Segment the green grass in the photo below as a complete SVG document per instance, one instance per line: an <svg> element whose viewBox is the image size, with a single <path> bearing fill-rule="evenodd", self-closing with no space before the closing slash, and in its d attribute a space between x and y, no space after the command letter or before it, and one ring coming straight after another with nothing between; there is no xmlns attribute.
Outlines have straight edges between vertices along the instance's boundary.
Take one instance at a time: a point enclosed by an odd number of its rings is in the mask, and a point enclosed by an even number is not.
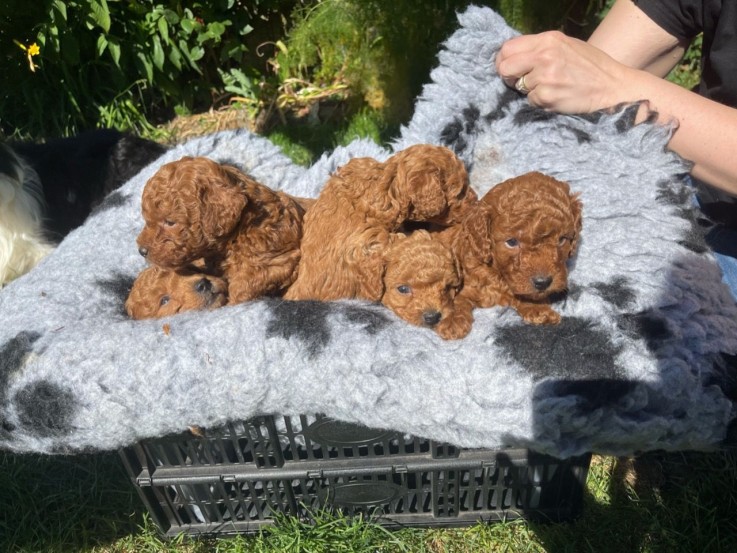
<svg viewBox="0 0 737 553"><path fill-rule="evenodd" d="M266 135L272 142L280 147L295 163L306 166L312 163L322 154L333 150L336 146L345 145L358 138L368 138L380 144L386 144L391 137L397 134L397 128L387 126L383 117L378 111L363 109L345 120L339 117L329 118L314 124L303 122L296 124L287 124L279 125Z"/></svg>
<svg viewBox="0 0 737 553"><path fill-rule="evenodd" d="M314 525L287 516L280 519L277 525L256 535L214 540L183 538L168 540L159 537L115 453L66 457L0 454L0 552L186 553L370 552L555 552L730 553L737 550L737 453L700 453L649 454L636 461L595 456L585 491L583 516L571 523L536 524L520 521L492 524L477 524L461 529L438 528L389 531L371 522L318 513Z"/></svg>

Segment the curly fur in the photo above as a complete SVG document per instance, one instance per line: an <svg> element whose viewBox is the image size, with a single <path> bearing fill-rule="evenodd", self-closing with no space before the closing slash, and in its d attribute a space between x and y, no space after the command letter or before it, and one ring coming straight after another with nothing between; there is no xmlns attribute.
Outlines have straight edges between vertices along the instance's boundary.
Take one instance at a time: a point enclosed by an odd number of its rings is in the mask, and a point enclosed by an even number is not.
<svg viewBox="0 0 737 553"><path fill-rule="evenodd" d="M302 235L302 221L305 209L311 200L300 200L281 192L274 191L233 167L222 165L205 157L187 157L165 164L145 185L142 198L142 209L145 225L137 239L139 250L150 263L172 270L183 270L202 257L207 267L223 275L229 286L229 303L234 304L263 296L278 295L294 281L300 256L299 246Z"/></svg>
<svg viewBox="0 0 737 553"><path fill-rule="evenodd" d="M462 266L464 284L456 305L456 317L472 321L471 308L476 307L511 306L530 324L558 324L561 316L551 308L549 301L550 297L567 289L567 261L575 253L582 226L582 206L577 194L571 194L568 184L538 172L530 172L503 182L491 189L478 203L461 224L441 232L442 239L454 250Z"/></svg>
<svg viewBox="0 0 737 553"><path fill-rule="evenodd" d="M332 300L342 298L360 298L379 301L382 295L383 252L389 242L391 234L408 222L428 222L445 226L458 222L477 199L475 193L468 185L468 176L463 162L450 150L443 147L423 144L410 147L392 156L385 163L369 158L354 158L344 165L328 180L314 205L305 217L299 273L295 282L286 292L285 299Z"/></svg>
<svg viewBox="0 0 737 553"><path fill-rule="evenodd" d="M432 328L445 339L460 338L468 333L470 326L462 328L457 325L453 316L455 296L461 288L462 283L459 266L451 250L427 231L419 230L407 236L397 234L385 252L384 291L380 302L393 310L399 317L412 324Z"/></svg>
<svg viewBox="0 0 737 553"><path fill-rule="evenodd" d="M158 318L189 310L210 309L220 307L227 302L227 285L225 280L209 275L193 272L178 272L154 266L150 266L142 271L135 280L125 304L126 311L131 318L136 319Z"/></svg>

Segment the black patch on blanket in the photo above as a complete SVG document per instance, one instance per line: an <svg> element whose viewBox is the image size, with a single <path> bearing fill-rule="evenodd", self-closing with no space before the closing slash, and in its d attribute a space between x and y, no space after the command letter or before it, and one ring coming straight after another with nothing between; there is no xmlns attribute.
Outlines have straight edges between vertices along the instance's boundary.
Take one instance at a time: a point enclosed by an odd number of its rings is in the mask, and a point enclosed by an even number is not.
<svg viewBox="0 0 737 553"><path fill-rule="evenodd" d="M40 338L41 334L30 331L24 331L19 333L0 347L0 406L5 404L7 389L11 376L17 372L22 366L26 356L32 351L33 344Z"/></svg>
<svg viewBox="0 0 737 553"><path fill-rule="evenodd" d="M678 243L693 252L701 254L709 251L709 237L711 233L716 232L715 224L693 204L693 190L684 184L679 185L663 181L657 184L658 192L656 199L660 202L678 207L676 214L690 223L690 227L684 234Z"/></svg>
<svg viewBox="0 0 737 553"><path fill-rule="evenodd" d="M581 129L579 129L571 125L565 125L562 127L568 130L576 137L578 144L590 143L592 140L592 136L587 132Z"/></svg>
<svg viewBox="0 0 737 553"><path fill-rule="evenodd" d="M488 123L501 119L504 115L505 109L515 101L519 101L521 98L520 94L516 91L512 89L507 89L502 94L499 99L496 109L484 117L484 121Z"/></svg>
<svg viewBox="0 0 737 553"><path fill-rule="evenodd" d="M636 299L636 294L633 288L629 285L629 281L625 277L619 276L609 283L599 282L592 284L592 286L604 300L620 309L624 309Z"/></svg>
<svg viewBox="0 0 737 553"><path fill-rule="evenodd" d="M559 114L547 111L531 105L527 105L520 108L515 114L513 120L515 125L520 126L532 123L546 122L564 117ZM570 131L576 138L579 144L587 143L592 141L592 137L589 133L570 124L563 124L562 127Z"/></svg>
<svg viewBox="0 0 737 553"><path fill-rule="evenodd" d="M45 381L37 381L29 384L17 392L15 396L15 402L18 412L18 417L21 424L28 432L43 438L67 435L74 430L71 424L76 410L77 403L75 395L69 390L51 382Z"/></svg>
<svg viewBox="0 0 737 553"><path fill-rule="evenodd" d="M618 327L628 336L634 339L644 339L649 351L653 352L657 350L662 343L673 336L667 325L665 319L649 311L644 312L623 314L618 317L617 322Z"/></svg>
<svg viewBox="0 0 737 553"><path fill-rule="evenodd" d="M635 125L636 117L640 107L640 103L635 103L627 106L622 110L620 116L615 123L615 127L618 133L623 133L629 130Z"/></svg>
<svg viewBox="0 0 737 553"><path fill-rule="evenodd" d="M466 108L462 111L462 115L465 122L464 128L467 133L471 133L476 129L476 125L480 117L480 111L475 105L471 104Z"/></svg>
<svg viewBox="0 0 737 553"><path fill-rule="evenodd" d="M129 200L129 196L127 196L118 191L114 191L107 196L92 210L92 214L97 214L108 210L126 205Z"/></svg>
<svg viewBox="0 0 737 553"><path fill-rule="evenodd" d="M535 379L552 378L564 378L568 380L584 380L615 378L624 372L613 362L621 349L613 343L606 332L596 327L593 321L576 317L564 317L559 325L535 325L527 324L499 328L496 344L505 349L509 356L525 368Z"/></svg>
<svg viewBox="0 0 737 553"><path fill-rule="evenodd" d="M679 215L690 223L690 226L678 243L693 252L701 254L709 251L709 234L716 230L714 223L702 215L698 209L694 208L686 208L679 210Z"/></svg>
<svg viewBox="0 0 737 553"><path fill-rule="evenodd" d="M344 307L343 312L345 316L350 322L362 325L368 334L372 336L376 334L382 329L391 323L391 320L383 313L377 310L373 310L352 305Z"/></svg>
<svg viewBox="0 0 737 553"><path fill-rule="evenodd" d="M661 181L656 185L658 192L656 196L656 200L662 203L679 206L686 206L691 205L692 192L688 187L682 184L678 185L666 180L665 181Z"/></svg>
<svg viewBox="0 0 737 553"><path fill-rule="evenodd" d="M575 116L580 119L584 120L593 124L599 124L600 120L611 113L607 110L599 110L594 112L578 114Z"/></svg>
<svg viewBox="0 0 737 553"><path fill-rule="evenodd" d="M7 391L11 376L20 370L27 355L32 352L34 343L40 338L41 334L30 331L24 331L19 333L0 347L0 408L4 407L7 402ZM8 422L0 411L0 436L7 437L9 433L14 431L15 427L9 422Z"/></svg>
<svg viewBox="0 0 737 553"><path fill-rule="evenodd" d="M513 118L513 123L518 126L521 126L532 123L551 121L559 117L558 114L531 105L527 105L521 107L515 114Z"/></svg>
<svg viewBox="0 0 737 553"><path fill-rule="evenodd" d="M670 185L667 181L658 184L659 190L658 199L679 207L677 214L690 223L690 227L678 243L691 251L699 254L714 251L732 257L737 256L737 244L732 244L718 239L722 226L715 221L701 209L695 206L693 202L693 189L685 184L677 185Z"/></svg>
<svg viewBox="0 0 737 553"><path fill-rule="evenodd" d="M120 313L126 315L124 307L125 302L130 292L135 281L135 277L120 273L116 273L110 280L97 280L96 285L100 287L104 292L113 298L120 307Z"/></svg>
<svg viewBox="0 0 737 553"><path fill-rule="evenodd" d="M463 129L463 124L461 120L456 118L445 126L440 133L440 138L441 144L450 148L457 154L462 153L466 148L468 144L465 138L461 136Z"/></svg>
<svg viewBox="0 0 737 553"><path fill-rule="evenodd" d="M456 117L444 127L440 134L441 143L450 148L457 154L464 152L468 146L467 136L475 134L480 115L480 110L472 104L462 110L460 117Z"/></svg>
<svg viewBox="0 0 737 553"><path fill-rule="evenodd" d="M316 356L323 351L330 341L331 335L327 317L333 310L331 302L325 302L309 300L301 301L271 300L264 300L269 309L271 317L266 326L266 338L277 337L287 339L295 338L304 344L311 358Z"/></svg>

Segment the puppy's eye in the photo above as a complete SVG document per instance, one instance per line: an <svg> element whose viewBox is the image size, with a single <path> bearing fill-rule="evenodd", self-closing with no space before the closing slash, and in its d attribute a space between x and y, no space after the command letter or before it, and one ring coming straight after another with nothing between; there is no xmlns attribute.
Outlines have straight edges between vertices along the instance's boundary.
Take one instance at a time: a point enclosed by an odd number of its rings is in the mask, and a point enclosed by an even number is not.
<svg viewBox="0 0 737 553"><path fill-rule="evenodd" d="M561 236L559 240L559 246L562 246L566 244L566 242L568 242L572 241L572 238L569 236Z"/></svg>
<svg viewBox="0 0 737 553"><path fill-rule="evenodd" d="M172 227L176 225L176 221L166 220L164 221L164 225L168 227Z"/></svg>
<svg viewBox="0 0 737 553"><path fill-rule="evenodd" d="M411 293L411 287L407 285L401 285L397 287L397 291L401 294L403 295L407 295Z"/></svg>
<svg viewBox="0 0 737 553"><path fill-rule="evenodd" d="M161 297L160 302L160 306L164 306L165 305L170 301L170 297L167 295L165 295Z"/></svg>
<svg viewBox="0 0 737 553"><path fill-rule="evenodd" d="M505 241L505 245L509 248L517 248L519 245L519 241L515 238L511 238Z"/></svg>

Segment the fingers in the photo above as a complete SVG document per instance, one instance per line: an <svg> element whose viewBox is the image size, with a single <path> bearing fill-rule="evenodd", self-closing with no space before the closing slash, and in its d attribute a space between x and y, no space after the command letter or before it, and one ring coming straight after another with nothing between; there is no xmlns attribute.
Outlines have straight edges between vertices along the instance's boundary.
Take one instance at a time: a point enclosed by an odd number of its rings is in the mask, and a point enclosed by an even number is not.
<svg viewBox="0 0 737 553"><path fill-rule="evenodd" d="M535 50L537 40L535 35L527 35L523 36L519 36L509 40L503 44L495 59L496 70L508 86L513 87L518 79L532 70L534 66L534 60L532 55ZM525 80L529 88L529 83Z"/></svg>
<svg viewBox="0 0 737 553"><path fill-rule="evenodd" d="M524 76L524 84L528 92L534 90L538 80L535 69L545 65L545 59L554 56L566 39L562 33L555 31L549 31L540 34L519 36L506 41L502 46L495 59L495 64L497 71L507 85L520 91L520 87L515 85L519 83L519 79Z"/></svg>

